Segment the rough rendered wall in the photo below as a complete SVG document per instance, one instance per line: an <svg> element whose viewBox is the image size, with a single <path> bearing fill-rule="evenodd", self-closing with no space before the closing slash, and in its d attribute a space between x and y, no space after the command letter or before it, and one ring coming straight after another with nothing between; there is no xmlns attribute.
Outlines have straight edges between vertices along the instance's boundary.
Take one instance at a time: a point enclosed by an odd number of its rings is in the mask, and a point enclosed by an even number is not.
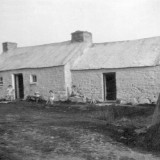
<svg viewBox="0 0 160 160"><path fill-rule="evenodd" d="M66 65L65 65L64 69L65 67L64 73L65 71L65 84L66 86L67 96L68 98L71 93L71 89L72 81L71 77L70 64L68 64Z"/></svg>
<svg viewBox="0 0 160 160"><path fill-rule="evenodd" d="M58 67L45 68L37 69L26 69L10 71L0 72L0 77L3 77L4 86L0 86L0 97L4 97L2 96L6 95L6 90L8 85L12 84L12 80L11 75L14 74L22 73L23 74L24 88L24 96L34 94L35 91L39 91L42 96L44 96L44 98L47 98L49 93L48 94L49 90L53 90L54 91L63 93L66 92L64 76L64 67L62 66ZM33 74L37 76L37 83L35 84L31 84L30 81L30 75Z"/></svg>
<svg viewBox="0 0 160 160"><path fill-rule="evenodd" d="M100 70L88 70L84 71L72 71L72 81L73 85L77 85L76 86L80 91L83 95L89 98L94 97L96 99L103 100L103 75Z"/></svg>
<svg viewBox="0 0 160 160"><path fill-rule="evenodd" d="M159 83L156 79L156 75L159 75L160 77L159 69L160 71L160 67L147 67L145 68L134 68L122 70L118 70L116 79L117 83L117 98L120 99L124 100L128 102L137 103L144 103L153 102L157 99L158 93L160 90L160 81Z"/></svg>
<svg viewBox="0 0 160 160"><path fill-rule="evenodd" d="M104 99L104 90L103 77L103 73L116 72L116 77L117 95L117 99L121 99L130 102L144 103L149 101L150 103L156 101L157 97L160 92L160 66L155 66L157 67L148 67L136 68L116 69L109 69L93 70L73 71L72 72L72 78L73 84L74 84L81 90L84 95L90 98L92 94L93 95L102 102Z"/></svg>

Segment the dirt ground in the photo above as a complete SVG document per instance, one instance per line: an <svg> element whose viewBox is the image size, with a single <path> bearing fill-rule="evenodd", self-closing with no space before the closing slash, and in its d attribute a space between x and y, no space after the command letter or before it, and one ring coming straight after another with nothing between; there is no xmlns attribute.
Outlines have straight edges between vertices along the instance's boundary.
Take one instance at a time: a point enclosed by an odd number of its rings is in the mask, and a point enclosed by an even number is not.
<svg viewBox="0 0 160 160"><path fill-rule="evenodd" d="M55 105L51 107L47 107L43 104L38 104L27 102L14 102L16 103L4 104L0 104L0 160L159 160L160 158L158 155L150 152L140 150L140 149L123 144L114 140L114 135L107 131L107 125L106 121L105 110L95 110L94 107L88 107L81 105ZM130 121L128 119L128 123L132 123L134 121L134 123L141 124L142 121L147 124L148 119L144 119L140 118L138 121L134 120ZM122 118L121 120L113 122L117 124L119 123L124 123L127 118ZM112 117L109 119L112 120Z"/></svg>

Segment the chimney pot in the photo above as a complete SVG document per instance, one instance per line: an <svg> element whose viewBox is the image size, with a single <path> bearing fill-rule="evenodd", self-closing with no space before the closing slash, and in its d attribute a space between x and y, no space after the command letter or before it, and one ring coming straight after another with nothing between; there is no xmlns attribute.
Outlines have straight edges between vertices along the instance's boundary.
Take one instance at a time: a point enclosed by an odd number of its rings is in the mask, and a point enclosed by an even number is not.
<svg viewBox="0 0 160 160"><path fill-rule="evenodd" d="M76 31L70 34L72 35L71 39L71 42L74 42L72 43L77 42L83 42L92 43L92 33L85 31Z"/></svg>
<svg viewBox="0 0 160 160"><path fill-rule="evenodd" d="M3 52L6 52L17 48L17 43L9 42L6 42L2 43L3 48Z"/></svg>

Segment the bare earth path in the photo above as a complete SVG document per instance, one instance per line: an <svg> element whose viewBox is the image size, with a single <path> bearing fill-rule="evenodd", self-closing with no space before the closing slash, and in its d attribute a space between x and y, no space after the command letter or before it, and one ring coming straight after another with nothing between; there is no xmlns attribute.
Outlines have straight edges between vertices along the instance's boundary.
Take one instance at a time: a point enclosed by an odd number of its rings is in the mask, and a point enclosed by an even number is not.
<svg viewBox="0 0 160 160"><path fill-rule="evenodd" d="M93 124L94 120L89 118L84 114L77 112L62 110L58 111L53 108L44 109L44 107L40 106L34 106L28 103L19 102L21 103L5 104L0 104L0 160L66 160L159 160L160 157L147 153L141 153L137 151L131 149L119 143L113 141L109 136L102 134L98 131L89 129Z"/></svg>

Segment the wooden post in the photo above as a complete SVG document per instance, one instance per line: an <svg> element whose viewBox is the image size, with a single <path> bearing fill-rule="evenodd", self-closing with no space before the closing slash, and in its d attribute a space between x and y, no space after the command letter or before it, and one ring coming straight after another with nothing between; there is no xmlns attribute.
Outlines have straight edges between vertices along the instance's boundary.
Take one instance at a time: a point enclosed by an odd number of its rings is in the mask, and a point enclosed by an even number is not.
<svg viewBox="0 0 160 160"><path fill-rule="evenodd" d="M152 119L152 123L151 126L152 126L160 122L160 95L159 93L158 99L156 105L156 107L154 111Z"/></svg>

